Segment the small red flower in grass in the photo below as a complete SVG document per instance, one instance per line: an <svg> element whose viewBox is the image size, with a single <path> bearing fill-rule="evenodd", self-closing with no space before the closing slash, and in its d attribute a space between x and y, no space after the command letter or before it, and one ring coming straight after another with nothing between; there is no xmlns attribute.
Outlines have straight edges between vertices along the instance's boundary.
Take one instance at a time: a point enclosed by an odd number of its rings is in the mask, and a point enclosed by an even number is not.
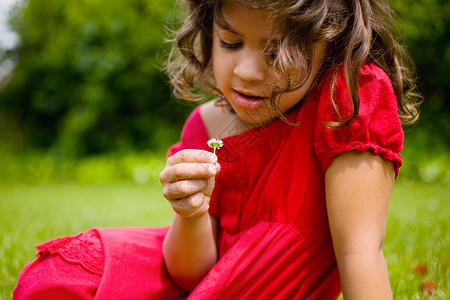
<svg viewBox="0 0 450 300"><path fill-rule="evenodd" d="M435 292L436 284L434 281L430 280L423 280L420 286L420 291L429 295L429 296L433 296Z"/></svg>
<svg viewBox="0 0 450 300"><path fill-rule="evenodd" d="M428 272L428 268L427 264L423 263L416 263L412 268L414 274L422 275L422 276L426 274Z"/></svg>

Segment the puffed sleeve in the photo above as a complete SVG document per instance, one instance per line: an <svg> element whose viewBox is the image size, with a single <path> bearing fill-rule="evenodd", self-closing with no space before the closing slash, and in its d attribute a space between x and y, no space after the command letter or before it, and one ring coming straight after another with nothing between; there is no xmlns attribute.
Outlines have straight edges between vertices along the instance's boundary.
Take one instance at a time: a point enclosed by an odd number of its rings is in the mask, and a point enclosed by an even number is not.
<svg viewBox="0 0 450 300"><path fill-rule="evenodd" d="M324 172L336 157L340 154L354 150L362 152L369 151L392 162L397 177L399 169L402 163L400 152L403 147L404 136L397 110L397 104L392 85L386 73L373 64L362 66L359 81L360 105L359 113L355 121L349 126L342 128L334 128L329 126L330 122L339 122L339 115L346 118L350 117L351 106L349 94L341 67L338 73L334 94L334 105L331 101L331 76L327 76L321 92L316 116L314 144L316 154L322 169Z"/></svg>
<svg viewBox="0 0 450 300"><path fill-rule="evenodd" d="M200 106L197 106L192 112L187 119L183 127L181 135L181 140L169 148L167 153L167 157L171 156L177 152L186 149L204 149L206 145L208 138L208 134L205 127L200 114L199 111Z"/></svg>

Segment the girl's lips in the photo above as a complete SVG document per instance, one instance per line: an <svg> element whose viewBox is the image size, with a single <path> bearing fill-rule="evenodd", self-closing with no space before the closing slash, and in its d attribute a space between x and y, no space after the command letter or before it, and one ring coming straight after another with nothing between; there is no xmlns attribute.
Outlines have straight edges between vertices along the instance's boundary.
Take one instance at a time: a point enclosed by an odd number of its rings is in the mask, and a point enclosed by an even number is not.
<svg viewBox="0 0 450 300"><path fill-rule="evenodd" d="M265 104L265 100L268 100L268 97L263 97L247 95L243 93L234 90L234 97L237 105L242 108L248 110L255 110Z"/></svg>

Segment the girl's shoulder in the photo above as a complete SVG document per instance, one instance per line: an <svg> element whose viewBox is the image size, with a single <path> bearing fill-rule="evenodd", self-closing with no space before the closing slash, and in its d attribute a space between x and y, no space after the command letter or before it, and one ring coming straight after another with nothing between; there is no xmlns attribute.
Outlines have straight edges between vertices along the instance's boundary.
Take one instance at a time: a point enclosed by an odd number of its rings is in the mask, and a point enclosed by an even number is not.
<svg viewBox="0 0 450 300"><path fill-rule="evenodd" d="M168 157L181 150L189 148L194 149L203 149L206 145L207 140L211 138L217 138L221 139L241 133L249 129L249 128L244 125L228 106L220 106L215 103L215 101L210 101L196 107L189 115L183 127L181 134L181 140L169 149L167 155Z"/></svg>
<svg viewBox="0 0 450 300"><path fill-rule="evenodd" d="M375 81L373 82L380 81L390 82L390 79L388 75L382 68L371 62L367 62L360 67L359 72L359 84L361 84L361 79L364 82ZM334 66L325 71L322 77L321 82L331 82L334 78L338 81L335 83L345 83L346 79L345 76L344 63Z"/></svg>
<svg viewBox="0 0 450 300"><path fill-rule="evenodd" d="M378 108L382 107L397 116L397 99L396 99L393 86L389 77L381 68L372 63L366 63L360 69L358 79L359 111L360 116L366 114L371 110L374 114ZM344 68L343 64L335 69L330 69L325 73L319 89L319 105L318 109L320 117L326 119L326 122L336 122L350 117L353 109L353 105L349 89L344 72Z"/></svg>
<svg viewBox="0 0 450 300"><path fill-rule="evenodd" d="M369 62L363 65L362 65L359 71L358 83L358 87L360 88L366 85L380 85L378 84L386 85L384 84L392 85L389 77L385 71L374 63ZM334 85L336 90L341 89L348 89L345 76L344 69L344 65L342 64L335 68L332 68L325 72L323 77L323 81L329 83L321 86L328 88L332 85L331 82L335 76L336 81Z"/></svg>
<svg viewBox="0 0 450 300"><path fill-rule="evenodd" d="M386 72L381 68L373 63L367 63L361 67L359 75L359 79L358 86L363 87L366 85L374 85L377 87L386 87L393 91L391 80Z"/></svg>
<svg viewBox="0 0 450 300"><path fill-rule="evenodd" d="M333 83L334 72L326 79L319 94L316 116L314 145L317 157L324 171L338 155L355 150L360 152L369 151L374 155L378 155L393 162L396 174L401 164L401 157L399 153L403 147L403 132L397 108L397 102L389 76L378 66L369 63L361 67L358 82L359 99L357 116L349 125L342 127L336 127L342 121L351 117L354 108L345 79L343 68L339 68Z"/></svg>

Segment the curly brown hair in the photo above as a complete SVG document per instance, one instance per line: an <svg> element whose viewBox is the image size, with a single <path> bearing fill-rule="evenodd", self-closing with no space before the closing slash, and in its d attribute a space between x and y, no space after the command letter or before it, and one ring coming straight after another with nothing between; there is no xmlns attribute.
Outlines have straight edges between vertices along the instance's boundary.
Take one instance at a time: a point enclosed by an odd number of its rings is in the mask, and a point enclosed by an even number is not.
<svg viewBox="0 0 450 300"><path fill-rule="evenodd" d="M176 31L173 46L166 65L166 69L174 89L174 93L178 98L195 101L211 99L211 95L223 100L223 96L216 86L212 72L211 58L213 23L224 21L223 13L228 1L232 1L246 8L253 9L265 9L275 17L273 34L265 50L270 70L280 83L272 92L271 103L276 108L276 101L282 93L294 90L302 86L311 72L311 62L315 43L326 42L327 48L319 74L331 69L334 73L331 89L334 90L338 67L343 67L352 107L351 116L329 126L343 127L352 123L358 115L360 103L358 88L358 78L361 66L366 63L371 62L378 66L389 76L397 99L398 111L402 124L413 124L418 118L418 107L422 99L416 88L414 77L414 64L405 49L396 39L394 14L387 0L294 0L183 0L182 4L186 13L182 27Z"/></svg>

